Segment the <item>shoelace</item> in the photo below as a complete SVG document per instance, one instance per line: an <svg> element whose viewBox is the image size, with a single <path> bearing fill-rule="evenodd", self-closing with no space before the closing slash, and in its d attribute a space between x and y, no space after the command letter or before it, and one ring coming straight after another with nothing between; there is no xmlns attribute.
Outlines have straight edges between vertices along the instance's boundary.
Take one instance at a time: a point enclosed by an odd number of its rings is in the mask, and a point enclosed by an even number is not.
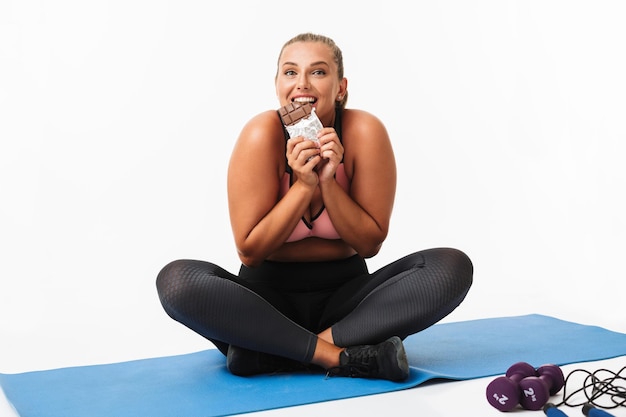
<svg viewBox="0 0 626 417"><path fill-rule="evenodd" d="M352 377L367 377L372 375L374 370L376 373L378 369L378 363L376 359L378 355L378 350L368 348L364 348L348 356L350 361L345 365L336 366L328 369L326 375L326 379L333 375L346 375Z"/></svg>

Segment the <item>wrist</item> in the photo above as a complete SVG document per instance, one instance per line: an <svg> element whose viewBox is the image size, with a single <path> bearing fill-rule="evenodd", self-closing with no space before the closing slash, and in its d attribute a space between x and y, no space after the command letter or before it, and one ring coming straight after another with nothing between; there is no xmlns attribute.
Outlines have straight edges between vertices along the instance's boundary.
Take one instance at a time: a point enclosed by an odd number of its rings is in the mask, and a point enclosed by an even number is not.
<svg viewBox="0 0 626 417"><path fill-rule="evenodd" d="M317 182L308 182L301 179L297 179L292 185L289 189L294 189L300 190L304 193L312 195L315 190L317 187Z"/></svg>
<svg viewBox="0 0 626 417"><path fill-rule="evenodd" d="M326 189L330 188L336 185L338 185L334 176L333 176L327 179L320 179L319 182L319 186L322 191Z"/></svg>

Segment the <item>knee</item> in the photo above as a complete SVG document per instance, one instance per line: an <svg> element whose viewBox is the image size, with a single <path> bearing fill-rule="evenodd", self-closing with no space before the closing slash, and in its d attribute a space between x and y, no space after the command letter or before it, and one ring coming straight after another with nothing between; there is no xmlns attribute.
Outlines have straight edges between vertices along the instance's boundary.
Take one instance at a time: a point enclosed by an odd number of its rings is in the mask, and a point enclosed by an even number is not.
<svg viewBox="0 0 626 417"><path fill-rule="evenodd" d="M453 281L455 286L466 291L470 288L473 282L473 264L468 255L459 249L451 248L440 248L431 250L434 252L431 257L441 270L442 275Z"/></svg>
<svg viewBox="0 0 626 417"><path fill-rule="evenodd" d="M186 266L186 262L182 260L177 260L171 262L164 266L158 274L156 280L156 286L160 301L166 309L171 305L177 304L176 300L180 297L181 290L183 289L183 281L185 274Z"/></svg>
<svg viewBox="0 0 626 417"><path fill-rule="evenodd" d="M473 276L473 270L474 270L472 261L468 255L463 252L459 250L457 250L457 251L459 255L460 259L459 261L462 266L463 269L470 278Z"/></svg>
<svg viewBox="0 0 626 417"><path fill-rule="evenodd" d="M449 249L451 259L450 264L452 269L452 273L459 285L467 290L470 288L473 282L473 263L467 254L457 249Z"/></svg>
<svg viewBox="0 0 626 417"><path fill-rule="evenodd" d="M450 259L450 264L454 266L457 269L467 274L472 275L473 273L473 264L471 260L468 255L464 252L458 249L452 248L445 248L446 254Z"/></svg>

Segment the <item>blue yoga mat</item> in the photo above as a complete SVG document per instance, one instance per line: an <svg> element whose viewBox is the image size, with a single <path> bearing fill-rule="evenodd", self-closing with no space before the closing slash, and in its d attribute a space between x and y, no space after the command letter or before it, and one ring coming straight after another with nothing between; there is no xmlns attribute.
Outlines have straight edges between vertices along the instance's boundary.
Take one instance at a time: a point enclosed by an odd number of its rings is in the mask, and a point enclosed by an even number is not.
<svg viewBox="0 0 626 417"><path fill-rule="evenodd" d="M231 375L225 367L225 358L215 349L188 354L110 364L57 369L14 374L0 374L0 383L8 399L22 417L135 417L140 416L163 417L202 417L230 415L388 392L415 387L431 379L463 380L502 374L513 362L524 361L539 366L548 363L560 365L605 359L626 355L626 334L613 332L600 327L583 325L540 315L526 315L439 324L406 339L405 344L411 367L410 379L401 383L378 380L336 377L326 378L323 373L308 373L265 375L244 378Z"/></svg>

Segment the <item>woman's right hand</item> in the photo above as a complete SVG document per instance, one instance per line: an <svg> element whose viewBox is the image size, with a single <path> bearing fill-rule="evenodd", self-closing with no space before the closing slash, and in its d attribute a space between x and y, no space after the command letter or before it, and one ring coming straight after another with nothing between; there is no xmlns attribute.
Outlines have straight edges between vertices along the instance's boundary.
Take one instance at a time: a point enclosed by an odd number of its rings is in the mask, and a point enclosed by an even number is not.
<svg viewBox="0 0 626 417"><path fill-rule="evenodd" d="M300 181L306 185L313 187L317 186L319 182L319 178L315 168L321 159L319 146L315 141L308 140L301 136L290 138L287 142L286 153L287 161L293 172L297 181Z"/></svg>

